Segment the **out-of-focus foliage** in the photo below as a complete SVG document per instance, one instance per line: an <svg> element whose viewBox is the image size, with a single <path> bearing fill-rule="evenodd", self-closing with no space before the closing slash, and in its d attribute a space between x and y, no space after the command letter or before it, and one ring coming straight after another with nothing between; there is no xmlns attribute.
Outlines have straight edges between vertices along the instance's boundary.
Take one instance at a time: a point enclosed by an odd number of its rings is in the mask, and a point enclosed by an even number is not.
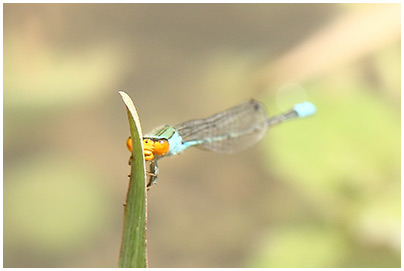
<svg viewBox="0 0 404 271"><path fill-rule="evenodd" d="M254 260L258 267L326 267L345 266L354 267L397 266L400 260L400 210L400 154L400 124L399 109L386 102L381 89L377 89L354 77L351 70L319 80L307 85L308 95L317 106L318 111L316 117L274 129L268 137L266 149L271 170L282 176L303 199L307 205L302 211L316 214L314 221L312 216L296 216L287 223L283 223L269 230L263 249ZM390 62L386 60L380 69L385 70L397 63L396 59L390 58ZM391 257L387 257L381 250L392 252ZM366 253L362 255L360 247L367 247ZM380 79L385 82L390 81L382 75Z"/></svg>
<svg viewBox="0 0 404 271"><path fill-rule="evenodd" d="M148 196L148 251L150 267L400 267L400 238L400 39L355 58L350 55L350 63L329 63L329 69L300 82L284 79L276 87L270 79L260 92L255 87L260 71L301 44L336 19L351 11L376 10L385 5L350 4L248 4L216 5L122 4L117 5L45 4L4 4L4 267L117 267L122 229L123 204L127 190L128 158L125 141L129 135L126 114L117 91L124 89L135 101L145 133L162 123L175 124L191 119L207 116L252 98L262 101L273 115L287 109L295 103L308 99L317 105L318 113L312 117L283 124L270 130L264 140L249 150L231 155L218 154L192 149L183 154L161 161L158 185L150 190ZM326 55L316 49L304 65L309 69ZM292 64L286 71L300 73ZM353 52L338 51L339 56ZM347 39L334 44L345 44Z"/></svg>

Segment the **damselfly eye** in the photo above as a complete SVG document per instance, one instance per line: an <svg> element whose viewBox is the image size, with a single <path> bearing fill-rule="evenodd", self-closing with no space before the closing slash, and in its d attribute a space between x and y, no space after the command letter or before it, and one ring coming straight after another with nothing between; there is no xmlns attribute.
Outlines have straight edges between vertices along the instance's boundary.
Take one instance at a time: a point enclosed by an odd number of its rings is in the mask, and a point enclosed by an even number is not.
<svg viewBox="0 0 404 271"><path fill-rule="evenodd" d="M130 152L132 152L132 141L131 137L129 137L126 142L127 147Z"/></svg>
<svg viewBox="0 0 404 271"><path fill-rule="evenodd" d="M160 139L156 141L155 140L154 148L154 152L156 155L163 156L169 151L169 143L167 139Z"/></svg>

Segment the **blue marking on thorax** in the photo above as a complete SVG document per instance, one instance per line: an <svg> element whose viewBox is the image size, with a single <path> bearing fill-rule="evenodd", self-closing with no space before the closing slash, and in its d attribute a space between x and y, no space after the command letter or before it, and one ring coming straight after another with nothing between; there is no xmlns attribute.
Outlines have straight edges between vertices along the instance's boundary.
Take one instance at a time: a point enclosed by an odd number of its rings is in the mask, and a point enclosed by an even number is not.
<svg viewBox="0 0 404 271"><path fill-rule="evenodd" d="M182 152L186 149L192 146L197 145L200 143L197 141L192 141L184 142L183 143L182 138L179 134L178 131L175 131L172 136L168 139L169 145L169 151L166 156L174 155L178 154Z"/></svg>
<svg viewBox="0 0 404 271"><path fill-rule="evenodd" d="M156 139L167 139L169 144L169 150L166 155L165 155L160 158L164 157L178 154L182 152L188 148L192 146L197 145L202 143L202 141L191 141L183 142L182 138L174 127L167 125L161 127L154 130L154 131L144 137L146 137Z"/></svg>

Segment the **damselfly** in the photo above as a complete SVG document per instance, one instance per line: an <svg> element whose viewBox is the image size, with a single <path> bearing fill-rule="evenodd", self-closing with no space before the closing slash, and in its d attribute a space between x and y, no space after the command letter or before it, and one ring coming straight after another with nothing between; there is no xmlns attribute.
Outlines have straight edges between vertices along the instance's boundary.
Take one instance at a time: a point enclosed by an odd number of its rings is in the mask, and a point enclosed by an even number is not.
<svg viewBox="0 0 404 271"><path fill-rule="evenodd" d="M195 146L199 148L216 152L231 153L244 150L258 142L266 133L269 127L283 122L290 119L309 116L314 114L316 110L315 106L311 102L306 102L295 105L292 109L285 113L268 118L266 111L262 104L254 100L233 107L204 119L191 120L174 126L165 125L156 129L143 137L144 158L149 164L149 173L150 178L147 187L149 187L157 182L158 170L157 161L162 158L178 154L190 147ZM132 141L130 136L127 141L127 147L132 153Z"/></svg>

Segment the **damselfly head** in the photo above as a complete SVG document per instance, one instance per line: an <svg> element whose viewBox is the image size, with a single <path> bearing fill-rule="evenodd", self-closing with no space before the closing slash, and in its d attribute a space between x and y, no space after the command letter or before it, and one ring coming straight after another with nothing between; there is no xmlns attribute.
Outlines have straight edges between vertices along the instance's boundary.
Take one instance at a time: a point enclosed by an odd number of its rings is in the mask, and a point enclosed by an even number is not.
<svg viewBox="0 0 404 271"><path fill-rule="evenodd" d="M150 161L154 159L156 155L159 156L164 156L169 150L169 143L167 139L163 138L157 139L159 138L143 138L143 147L145 159L146 161ZM130 152L132 152L133 145L131 137L129 137L126 142L127 147Z"/></svg>
<svg viewBox="0 0 404 271"><path fill-rule="evenodd" d="M163 156L168 152L169 148L169 143L167 139L161 138L163 139L149 138L144 138L143 141L143 146L145 158L146 161L150 161L154 159L156 155L157 156Z"/></svg>

